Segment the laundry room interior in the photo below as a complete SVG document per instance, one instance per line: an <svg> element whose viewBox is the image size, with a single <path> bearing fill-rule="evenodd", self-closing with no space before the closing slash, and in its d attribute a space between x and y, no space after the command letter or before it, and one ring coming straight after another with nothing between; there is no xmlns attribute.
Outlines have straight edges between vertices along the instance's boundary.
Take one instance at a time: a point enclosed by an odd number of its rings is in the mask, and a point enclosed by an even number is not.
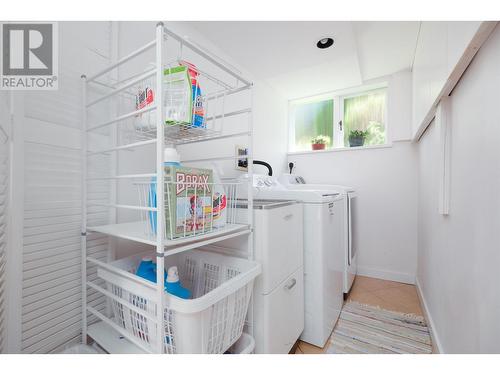
<svg viewBox="0 0 500 375"><path fill-rule="evenodd" d="M88 353L93 354L473 354L500 353L500 230L500 123L500 25L494 21L150 21L113 21L1 22L4 48L10 48L10 61L4 57L0 95L0 354ZM44 44L19 54L14 44L38 35L51 38L50 53L39 53ZM29 69L15 69L22 59L29 59ZM38 80L27 80L33 62ZM50 64L50 78L41 73Z"/></svg>

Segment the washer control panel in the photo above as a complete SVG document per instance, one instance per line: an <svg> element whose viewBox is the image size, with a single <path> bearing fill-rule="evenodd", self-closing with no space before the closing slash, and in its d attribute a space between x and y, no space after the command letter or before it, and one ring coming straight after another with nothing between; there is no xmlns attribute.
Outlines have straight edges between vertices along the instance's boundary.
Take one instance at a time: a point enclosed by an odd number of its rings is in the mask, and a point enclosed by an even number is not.
<svg viewBox="0 0 500 375"><path fill-rule="evenodd" d="M277 179L271 176L259 175L256 174L252 177L254 177L254 181L253 183L254 187L261 189L277 190L281 190L284 189L282 185L277 181Z"/></svg>
<svg viewBox="0 0 500 375"><path fill-rule="evenodd" d="M293 174L283 174L280 178L280 182L281 180L283 184L287 185L291 185L306 184L306 182L304 178L302 176Z"/></svg>

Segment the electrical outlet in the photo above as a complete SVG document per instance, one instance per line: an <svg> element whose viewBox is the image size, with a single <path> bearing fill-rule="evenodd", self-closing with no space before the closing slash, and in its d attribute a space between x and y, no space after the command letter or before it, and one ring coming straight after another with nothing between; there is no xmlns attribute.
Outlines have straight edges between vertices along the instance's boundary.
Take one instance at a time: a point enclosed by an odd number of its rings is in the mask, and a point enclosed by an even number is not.
<svg viewBox="0 0 500 375"><path fill-rule="evenodd" d="M238 170L243 171L247 171L248 169L248 159L243 157L244 158L239 158L242 156L247 156L248 154L248 149L246 146L236 145L235 151L236 159L237 157L236 162L235 169Z"/></svg>

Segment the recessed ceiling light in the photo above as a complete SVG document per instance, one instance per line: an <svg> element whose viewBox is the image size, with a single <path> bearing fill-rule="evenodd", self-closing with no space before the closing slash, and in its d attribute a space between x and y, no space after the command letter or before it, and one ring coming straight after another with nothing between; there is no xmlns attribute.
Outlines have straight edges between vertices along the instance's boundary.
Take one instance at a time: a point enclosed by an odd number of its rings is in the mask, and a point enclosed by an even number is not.
<svg viewBox="0 0 500 375"><path fill-rule="evenodd" d="M334 42L333 38L327 37L323 38L322 38L317 42L316 46L320 49L325 49L331 47L334 43Z"/></svg>

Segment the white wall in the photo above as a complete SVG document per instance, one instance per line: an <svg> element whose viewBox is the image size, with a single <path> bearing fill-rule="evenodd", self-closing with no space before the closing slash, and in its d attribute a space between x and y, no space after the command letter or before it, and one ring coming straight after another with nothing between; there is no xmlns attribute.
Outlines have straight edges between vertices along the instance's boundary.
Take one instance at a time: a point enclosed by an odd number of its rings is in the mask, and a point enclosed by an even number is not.
<svg viewBox="0 0 500 375"><path fill-rule="evenodd" d="M406 141L411 139L412 102L412 79L411 72L408 70L395 73L390 76L388 82L388 125L389 137L393 142L398 141Z"/></svg>
<svg viewBox="0 0 500 375"><path fill-rule="evenodd" d="M416 198L417 192L416 167L416 156L412 144L405 142L397 142L390 148L370 149L290 156L289 160L296 163L296 173L304 176L309 183L339 184L353 186L358 192L358 206L359 214L356 223L358 227L358 272L363 275L409 283L414 283L416 263Z"/></svg>
<svg viewBox="0 0 500 375"><path fill-rule="evenodd" d="M413 114L412 135L415 135L438 97L446 82L480 25L481 21L451 21L447 22L437 21L422 22L416 49L412 72L413 76Z"/></svg>
<svg viewBox="0 0 500 375"><path fill-rule="evenodd" d="M287 139L288 134L287 121L287 113L288 107L287 102L279 93L264 82L257 82L254 87L254 145L254 159L264 160L271 164L276 174L284 170L286 165ZM255 173L266 173L265 167L255 166Z"/></svg>
<svg viewBox="0 0 500 375"><path fill-rule="evenodd" d="M418 267L417 278L440 350L446 353L475 353L500 352L500 325L498 321L500 314L500 230L500 149L497 144L500 137L498 94L500 83L500 30L498 26L489 39L482 47L451 96L451 171L450 214L446 217L438 214L439 170L436 164L439 156L439 135L434 123L429 127L418 145L419 171Z"/></svg>
<svg viewBox="0 0 500 375"><path fill-rule="evenodd" d="M417 240L416 234L417 218L417 161L414 145L406 141L410 138L411 120L411 82L409 72L400 72L389 78L388 99L388 125L390 138L394 141L391 147L385 148L346 150L328 152L297 154L290 154L287 159L297 164L294 173L303 175L309 183L339 184L352 186L359 192L358 243L358 260L359 274L410 283L415 283Z"/></svg>

